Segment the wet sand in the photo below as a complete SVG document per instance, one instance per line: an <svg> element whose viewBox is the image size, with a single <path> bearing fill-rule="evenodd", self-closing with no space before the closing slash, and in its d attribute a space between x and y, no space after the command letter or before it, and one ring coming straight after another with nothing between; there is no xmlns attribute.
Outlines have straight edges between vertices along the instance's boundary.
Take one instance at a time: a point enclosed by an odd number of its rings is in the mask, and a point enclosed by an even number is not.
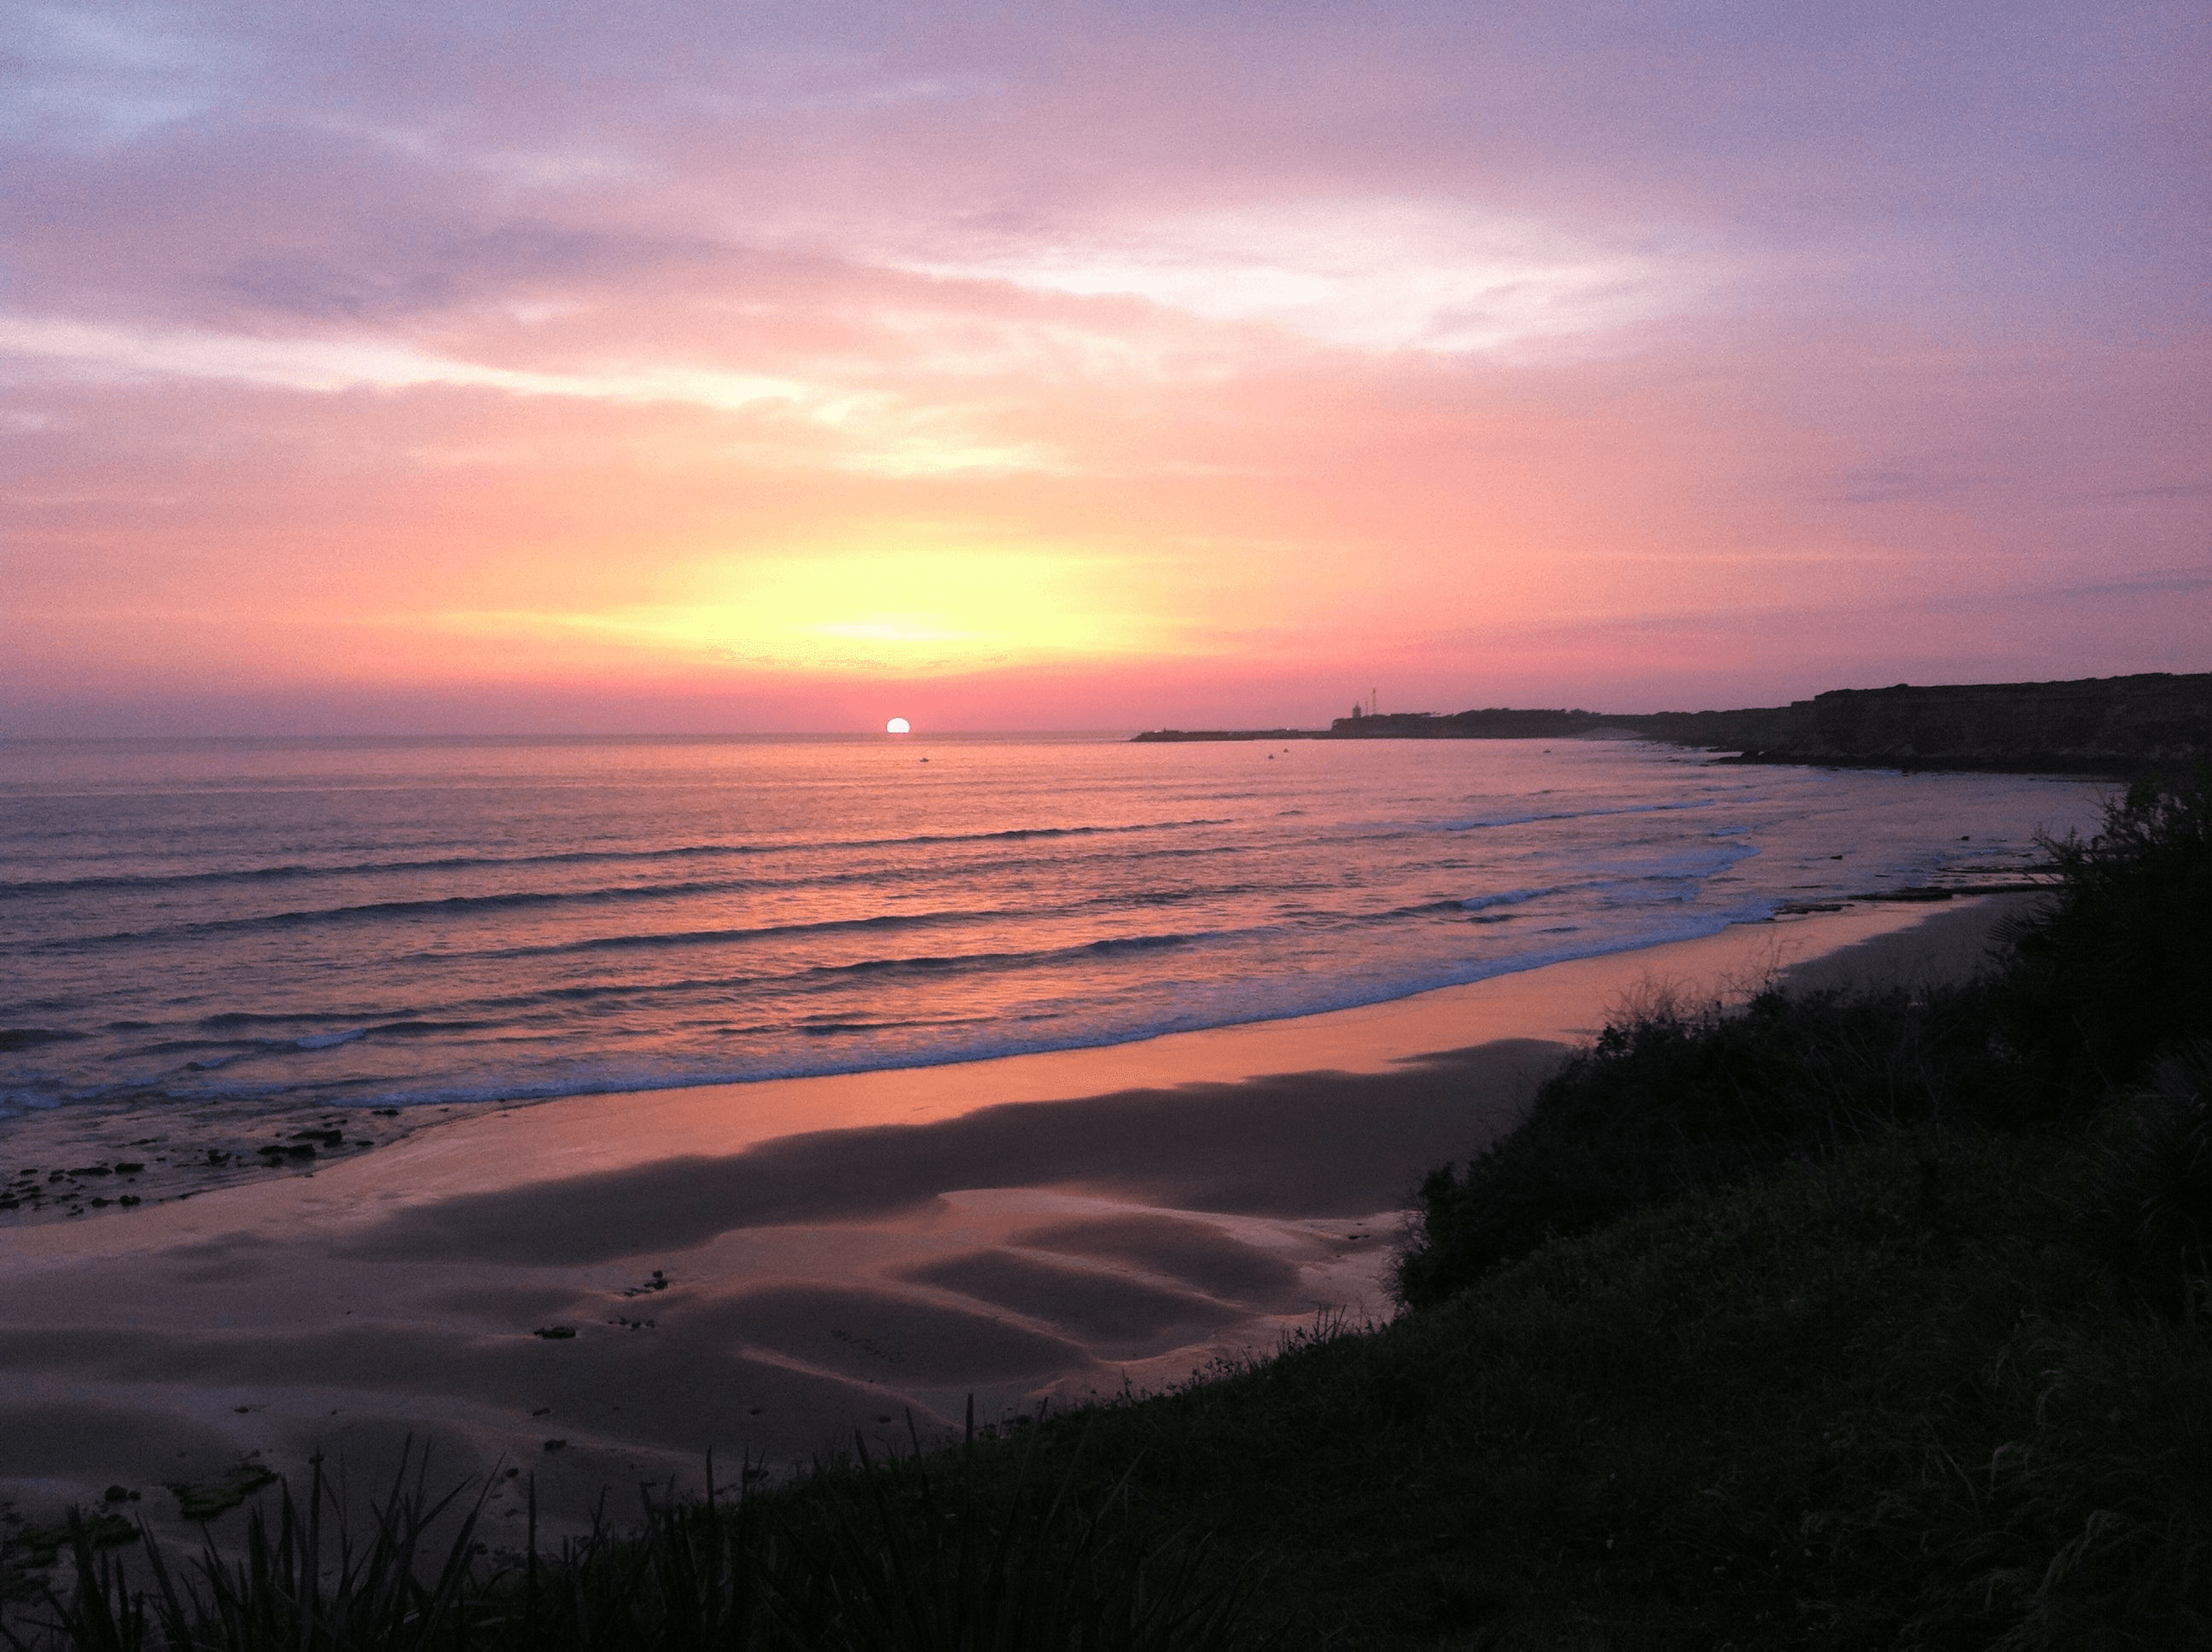
<svg viewBox="0 0 2212 1652"><path fill-rule="evenodd" d="M200 1191L142 1171L143 1203L0 1231L0 1499L35 1519L119 1485L160 1525L177 1521L172 1484L204 1483L249 1458L295 1478L319 1449L366 1486L414 1439L448 1475L493 1473L507 1489L487 1509L495 1545L520 1534L519 1473L533 1473L554 1532L580 1521L602 1489L699 1480L705 1454L778 1472L866 1434L950 1430L972 1394L981 1418L1011 1418L1042 1401L1170 1385L1216 1362L1266 1351L1316 1316L1388 1317L1387 1261L1409 1192L1426 1170L1509 1129L1546 1072L1625 1003L1662 991L1693 999L1743 993L1775 976L1809 987L1958 974L1977 962L2002 899L1917 908L1871 905L1552 968L1334 1014L966 1066L563 1100L471 1112L334 1162ZM50 1147L101 1149L57 1118Z"/></svg>

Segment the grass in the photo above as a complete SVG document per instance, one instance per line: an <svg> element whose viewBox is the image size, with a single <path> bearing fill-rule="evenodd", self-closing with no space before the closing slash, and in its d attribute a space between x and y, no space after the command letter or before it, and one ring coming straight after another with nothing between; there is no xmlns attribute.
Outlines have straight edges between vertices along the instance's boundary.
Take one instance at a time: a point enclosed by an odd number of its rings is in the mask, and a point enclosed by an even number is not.
<svg viewBox="0 0 2212 1652"><path fill-rule="evenodd" d="M1411 1309L1385 1327L1319 1327L1275 1359L1219 1369L1175 1394L1106 1405L943 1454L827 1466L810 1481L734 1505L647 1505L641 1523L501 1574L480 1567L460 1494L398 1484L361 1550L325 1544L323 1488L252 1515L244 1557L175 1563L148 1543L139 1585L84 1523L70 1534L77 1579L16 1647L406 1649L1227 1649L1275 1644L1340 1652L1775 1649L2166 1649L2212 1643L2212 780L2133 790L2093 840L2055 844L2061 893L1991 979L1917 998L1760 999L1738 1016L1660 1011L1615 1029L1543 1092L1528 1123L1497 1149L1431 1177L1400 1275Z"/></svg>
<svg viewBox="0 0 2212 1652"><path fill-rule="evenodd" d="M1557 1238L1590 1232L1652 1204L1732 1182L1796 1159L1827 1155L1874 1131L1902 1124L1978 1123L2001 1114L2018 1087L1990 1036L1996 993L1990 982L1972 982L1927 993L1791 998L1768 991L1738 1011L1661 1005L1613 1025L1540 1088L1522 1125L1464 1166L1441 1166L1419 1188L1419 1239L1399 1257L1397 1283L1401 1300L1418 1309L1446 1300L1490 1270Z"/></svg>
<svg viewBox="0 0 2212 1652"><path fill-rule="evenodd" d="M72 1551L75 1576L67 1589L45 1591L44 1612L0 1631L8 1646L128 1652L162 1647L209 1652L440 1652L682 1649L688 1652L1212 1652L1269 1644L1275 1636L1247 1631L1255 1616L1252 1582L1211 1565L1208 1547L1139 1514L1119 1483L1094 1484L1079 1451L1047 1479L1033 1473L1039 1454L995 1450L971 1430L963 1451L883 1464L866 1456L823 1472L795 1495L720 1503L646 1502L641 1522L540 1554L532 1491L527 1558L519 1568L484 1565L467 1485L433 1491L421 1461L402 1470L365 1534L350 1533L319 1463L303 1501L289 1487L250 1513L241 1551L226 1555L214 1544L179 1564L146 1531L137 1568L103 1549L104 1525L73 1516L59 1540Z"/></svg>
<svg viewBox="0 0 2212 1652"><path fill-rule="evenodd" d="M2003 965L1978 980L1916 993L1792 999L1768 992L1736 1013L1660 1007L1613 1026L1540 1089L1522 1126L1465 1164L1441 1166L1419 1189L1419 1236L1398 1262L1400 1296L1416 1309L1443 1301L1493 1268L1558 1237L1589 1232L1636 1210L1801 1159L1822 1157L1875 1132L1908 1124L1989 1131L2079 1130L2100 1110L2124 1099L2140 1120L2134 1145L2107 1160L2102 1182L2106 1254L2145 1299L2178 1305L2177 1267L2203 1272L2212 1236L2212 1129L2205 1108L2212 1035L2212 770L2187 784L2142 780L2110 806L2100 834L2044 842L2060 873L2054 900L2011 926Z"/></svg>
<svg viewBox="0 0 2212 1652"><path fill-rule="evenodd" d="M1381 1649L1488 1645L1546 1648L2181 1646L2206 1635L2206 1545L2212 1540L2212 1385L2196 1327L2115 1310L2109 1285L2069 1214L2099 1160L2095 1143L1955 1139L1899 1128L1815 1165L1639 1212L1600 1232L1547 1245L1437 1308L1091 1421L1091 1449L1176 1512L1274 1562L1312 1643Z"/></svg>

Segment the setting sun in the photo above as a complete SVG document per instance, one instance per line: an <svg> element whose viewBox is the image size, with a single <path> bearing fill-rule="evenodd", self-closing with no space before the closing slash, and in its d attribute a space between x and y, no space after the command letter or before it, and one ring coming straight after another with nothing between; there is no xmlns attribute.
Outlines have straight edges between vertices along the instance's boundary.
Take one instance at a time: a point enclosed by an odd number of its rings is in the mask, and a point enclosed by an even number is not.
<svg viewBox="0 0 2212 1652"><path fill-rule="evenodd" d="M910 732L910 725L908 720L902 717L894 717L889 720L885 726L887 733L894 735L902 735Z"/></svg>

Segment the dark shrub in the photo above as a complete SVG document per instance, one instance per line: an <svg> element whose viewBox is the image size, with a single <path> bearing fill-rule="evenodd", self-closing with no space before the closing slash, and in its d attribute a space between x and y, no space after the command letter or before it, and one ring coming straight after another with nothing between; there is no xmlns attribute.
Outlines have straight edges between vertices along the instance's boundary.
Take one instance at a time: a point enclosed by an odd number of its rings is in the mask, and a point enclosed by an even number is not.
<svg viewBox="0 0 2212 1652"><path fill-rule="evenodd" d="M1590 1231L1640 1207L1736 1179L1795 1157L1820 1154L1889 1122L1983 1117L2002 1108L2010 1090L1990 1052L1989 987L1979 982L1911 997L1901 993L1868 997L1759 995L1741 1011L1659 1010L1607 1028L1595 1045L1542 1085L1523 1124L1464 1167L1443 1166L1421 1185L1415 1235L1397 1264L1397 1291L1408 1305L1420 1306L1454 1295L1489 1269L1527 1254L1550 1239Z"/></svg>
<svg viewBox="0 0 2212 1652"><path fill-rule="evenodd" d="M1788 1157L1822 1153L1885 1123L1922 1121L2037 1127L2106 1104L2117 1087L2137 1083L2177 1043L2212 1036L2212 769L2187 783L2146 780L2111 805L2096 835L2043 841L2060 874L2052 901L2002 933L2008 951L1994 976L1911 998L1759 998L1740 1013L1651 1013L1613 1028L1541 1089L1525 1123L1464 1167L1443 1166L1421 1186L1415 1230L1398 1263L1397 1288L1409 1306L1437 1301L1552 1238L1592 1230L1638 1207L1753 1173ZM2188 1223L2204 1221L2191 1177L2209 1177L2202 1102L2181 1101L2171 1074L2143 1107L2141 1140L2111 1173L2114 1213L2100 1218L2115 1264L2149 1294L2180 1290L2175 1261Z"/></svg>
<svg viewBox="0 0 2212 1652"><path fill-rule="evenodd" d="M2201 1042L2169 1054L2158 1063L2137 1102L2131 1139L2102 1163L2085 1218L2090 1242L2130 1296L2174 1318L2194 1318L2212 1311L2212 1042Z"/></svg>
<svg viewBox="0 0 2212 1652"><path fill-rule="evenodd" d="M2212 1036L2212 769L2202 769L2187 783L2154 779L2139 782L2108 810L2101 829L2090 839L2044 840L2061 873L2058 896L2043 914L2014 926L2008 937L2019 953L2008 997L2007 1034L2021 1053L2033 1059L2041 1082L2078 1102L2098 1102L2114 1087L2139 1081L2172 1041Z"/></svg>

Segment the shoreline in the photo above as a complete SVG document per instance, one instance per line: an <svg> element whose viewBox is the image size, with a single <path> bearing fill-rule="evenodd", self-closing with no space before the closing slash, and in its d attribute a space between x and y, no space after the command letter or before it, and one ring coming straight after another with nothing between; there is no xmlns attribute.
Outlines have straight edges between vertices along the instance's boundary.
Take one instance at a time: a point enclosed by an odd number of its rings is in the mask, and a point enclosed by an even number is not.
<svg viewBox="0 0 2212 1652"><path fill-rule="evenodd" d="M1449 1018L1468 1015L1474 1024L1542 1029L1508 1035L1571 1040L1595 1036L1598 1025L1553 1001L1586 994L1623 959L1649 958L1656 968L1698 975L1748 946L1747 935L1769 935L1765 969L1813 945L1828 951L1921 923L1934 907L2033 892L2032 884L1923 891L1909 890L1782 907L1765 920L1729 924L1709 935L1589 954L1338 1009L1163 1033L1113 1042L901 1066L525 1097L377 1107L234 1101L83 1102L18 1115L0 1137L0 1232L51 1224L142 1218L155 1207L234 1189L324 1175L432 1131L489 1115L614 1105L653 1115L726 1107L738 1117L812 1118L816 1103L795 1097L836 1098L829 1111L858 1124L941 1115L946 1094L1019 1100L1047 1088L1057 1100L1134 1085L1224 1081L1321 1066L1364 1072L1451 1047ZM884 1114L860 1095L882 1084L898 1084L923 1099L917 1111ZM1798 924L1845 920L1833 940L1826 928L1795 935ZM761 1138L708 1131L725 1151Z"/></svg>
<svg viewBox="0 0 2212 1652"><path fill-rule="evenodd" d="M1218 1363L1266 1353L1317 1317L1388 1318L1387 1266L1407 1194L1425 1172L1511 1127L1541 1077L1623 1003L1658 993L1732 996L1778 976L1806 988L1942 972L1972 963L2004 902L1829 913L1558 965L1349 1011L984 1063L487 1107L351 1159L91 1221L48 1222L0 1231L0 1355L13 1379L0 1403L0 1497L33 1518L123 1485L154 1521L185 1531L165 1485L208 1483L248 1461L295 1476L321 1450L372 1485L410 1439L453 1475L532 1473L547 1532L582 1530L599 1491L631 1479L692 1485L707 1450L763 1467L798 1465L864 1432L902 1436L908 1413L927 1437L951 1429L969 1394L985 1421L1095 1394L1162 1389ZM494 1546L519 1536L520 1504L502 1491L486 1513Z"/></svg>

